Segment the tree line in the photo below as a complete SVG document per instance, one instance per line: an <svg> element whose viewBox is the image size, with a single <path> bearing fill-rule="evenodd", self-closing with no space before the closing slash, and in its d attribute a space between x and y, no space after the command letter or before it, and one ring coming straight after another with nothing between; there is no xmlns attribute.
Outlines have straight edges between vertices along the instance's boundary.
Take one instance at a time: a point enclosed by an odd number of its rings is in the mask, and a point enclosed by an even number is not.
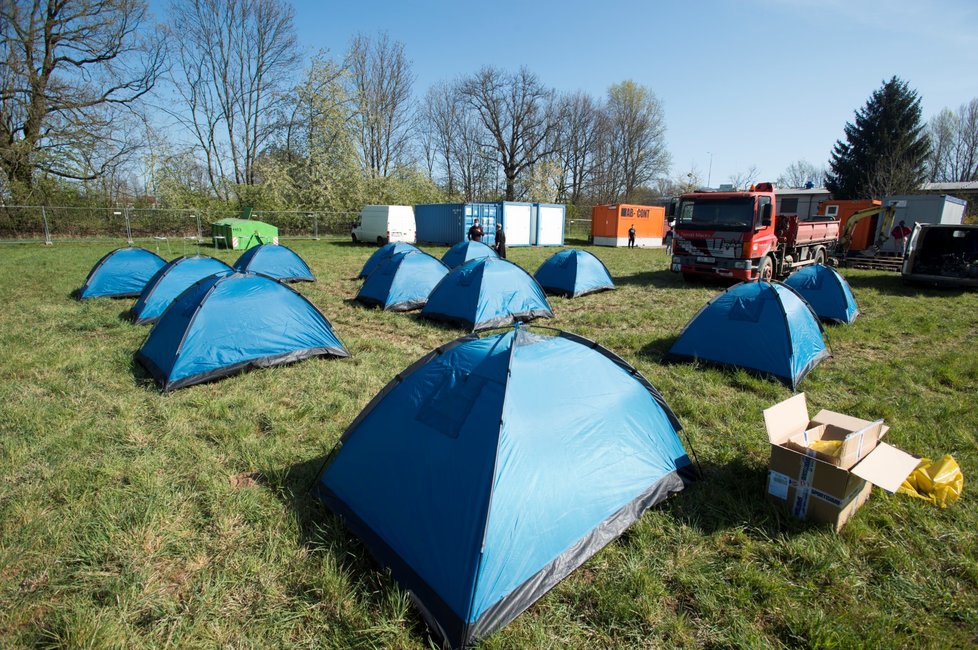
<svg viewBox="0 0 978 650"><path fill-rule="evenodd" d="M506 70L489 65L461 78L439 81L421 94L404 45L385 34L355 35L342 55L322 51L306 63L297 43L294 10L285 0L171 0L165 25L153 24L144 0L0 0L0 198L9 203L63 203L122 201L172 207L200 206L209 202L279 209L354 211L366 203L417 203L433 201L536 200L582 206L671 195L703 184L695 168L671 178L663 106L653 90L629 80L611 84L604 96L557 92L530 69ZM799 160L778 178L780 186L826 185L839 198L857 198L912 191L922 182L978 179L978 99L923 123L919 95L895 76L873 94L837 142L827 169ZM756 165L728 179L738 188L758 180Z"/></svg>

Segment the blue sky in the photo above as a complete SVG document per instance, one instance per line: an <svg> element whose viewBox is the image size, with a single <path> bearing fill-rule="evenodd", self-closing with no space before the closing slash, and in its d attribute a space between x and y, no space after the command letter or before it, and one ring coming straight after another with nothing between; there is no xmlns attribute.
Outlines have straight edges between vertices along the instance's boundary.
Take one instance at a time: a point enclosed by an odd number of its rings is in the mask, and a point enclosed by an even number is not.
<svg viewBox="0 0 978 650"><path fill-rule="evenodd" d="M431 83L472 73L486 63L511 70L525 65L558 91L583 90L602 97L609 85L629 78L652 89L664 105L673 177L696 166L705 182L709 171L714 186L755 164L762 179L774 179L793 161L803 159L823 165L845 124L883 81L897 74L922 95L925 119L945 107L955 108L978 95L978 2L971 0L745 0L676 1L572 0L561 2L511 1L479 2L431 0L414 2L293 0L300 43L308 55L325 47L339 57L355 32L370 34L384 31L403 43L416 75L415 96L420 98ZM158 16L165 0L153 0Z"/></svg>

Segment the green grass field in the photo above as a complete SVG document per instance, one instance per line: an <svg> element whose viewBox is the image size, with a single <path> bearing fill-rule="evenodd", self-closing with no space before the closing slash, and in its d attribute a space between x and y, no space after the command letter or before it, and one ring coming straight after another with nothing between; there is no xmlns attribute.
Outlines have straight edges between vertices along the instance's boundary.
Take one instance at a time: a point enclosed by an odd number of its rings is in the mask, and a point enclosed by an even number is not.
<svg viewBox="0 0 978 650"><path fill-rule="evenodd" d="M353 355L348 359L317 359L246 374L161 395L132 358L149 331L119 318L132 301L102 299L81 303L68 297L110 245L5 246L0 257L0 647L200 647L421 648L434 646L426 627L396 585L331 514L306 494L324 457L350 421L393 376L427 351L464 333L417 319L365 309L351 301L360 283L352 279L373 249L334 241L287 242L308 261L320 281L297 287L325 313ZM863 314L854 325L828 330L833 356L801 383L812 409L829 408L890 424L889 442L920 456L955 455L967 477L963 498L947 510L878 489L841 533L789 519L764 500L768 448L761 411L791 394L785 386L742 372L659 363L683 326L722 286L687 286L668 270L665 252L598 248L619 289L575 300L553 299L553 326L592 338L631 362L657 386L680 418L703 467L705 479L655 509L504 629L481 644L484 648L793 647L961 647L978 645L978 515L971 481L977 478L978 294L906 288L896 276L870 271L846 271ZM511 249L510 259L532 272L553 250Z"/></svg>

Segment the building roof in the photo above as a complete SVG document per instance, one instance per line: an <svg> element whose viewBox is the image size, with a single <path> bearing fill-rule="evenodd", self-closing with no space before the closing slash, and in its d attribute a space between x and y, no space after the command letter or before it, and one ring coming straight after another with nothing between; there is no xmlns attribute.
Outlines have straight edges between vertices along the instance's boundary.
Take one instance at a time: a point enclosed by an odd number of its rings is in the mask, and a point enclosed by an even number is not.
<svg viewBox="0 0 978 650"><path fill-rule="evenodd" d="M776 195L807 196L830 195L830 191L823 187L817 188L777 188L775 191Z"/></svg>
<svg viewBox="0 0 978 650"><path fill-rule="evenodd" d="M978 191L978 181L966 181L964 182L943 182L937 183L935 182L925 183L921 186L921 190L926 191L933 192Z"/></svg>

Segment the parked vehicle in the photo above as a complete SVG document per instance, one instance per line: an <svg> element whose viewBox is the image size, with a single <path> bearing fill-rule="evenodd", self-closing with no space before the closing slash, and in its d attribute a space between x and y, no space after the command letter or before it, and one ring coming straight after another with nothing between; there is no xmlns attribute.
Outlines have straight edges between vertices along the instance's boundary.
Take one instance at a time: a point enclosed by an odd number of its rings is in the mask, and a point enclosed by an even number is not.
<svg viewBox="0 0 978 650"><path fill-rule="evenodd" d="M414 211L411 206L393 205L368 205L361 211L358 222L353 225L351 232L353 243L364 242L376 243L380 245L392 242L403 242L414 243L416 239L416 227Z"/></svg>
<svg viewBox="0 0 978 650"><path fill-rule="evenodd" d="M902 269L902 277L908 283L933 285L937 286L978 288L978 225L942 224L923 224L917 223L910 237Z"/></svg>
<svg viewBox="0 0 978 650"><path fill-rule="evenodd" d="M826 262L829 251L834 249L839 233L839 221L825 217L803 220L794 214L776 215L774 189L772 183L760 183L747 191L725 192L697 191L682 195L676 208L671 269L687 277L708 276L745 280L767 280L788 275L793 269L812 264Z"/></svg>

